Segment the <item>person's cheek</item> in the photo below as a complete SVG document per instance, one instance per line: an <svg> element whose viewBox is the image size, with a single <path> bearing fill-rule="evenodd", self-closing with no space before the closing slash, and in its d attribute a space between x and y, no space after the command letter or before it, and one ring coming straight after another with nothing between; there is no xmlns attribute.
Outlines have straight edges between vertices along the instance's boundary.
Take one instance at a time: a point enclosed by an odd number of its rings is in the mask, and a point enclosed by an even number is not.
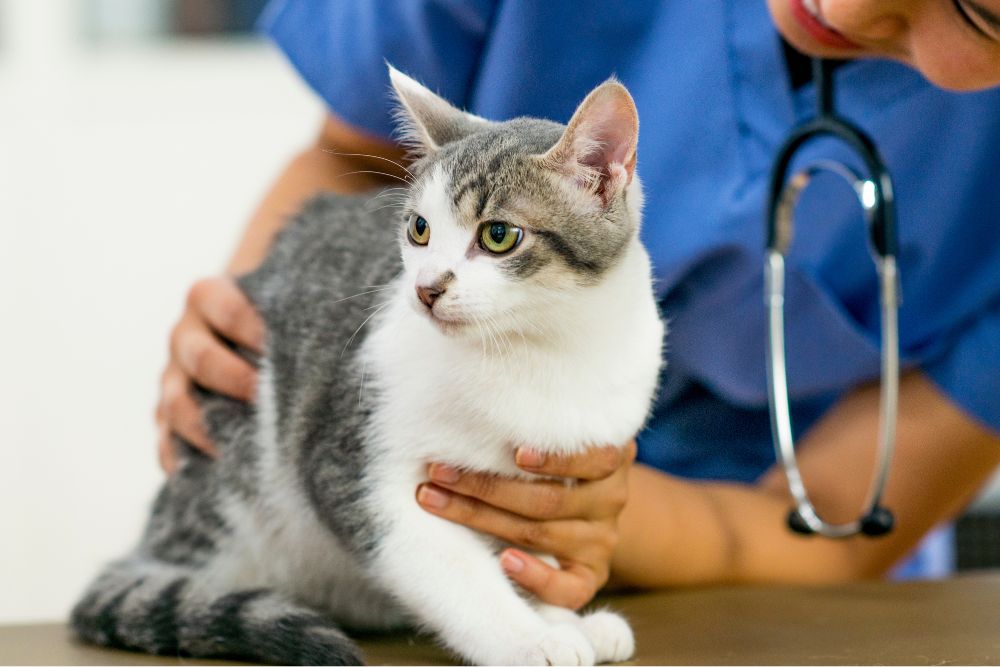
<svg viewBox="0 0 1000 667"><path fill-rule="evenodd" d="M1000 44L974 33L972 29L960 23L961 19L942 12L938 15L928 15L911 27L909 47L913 66L935 85L949 90L964 91L982 89L1000 84Z"/></svg>

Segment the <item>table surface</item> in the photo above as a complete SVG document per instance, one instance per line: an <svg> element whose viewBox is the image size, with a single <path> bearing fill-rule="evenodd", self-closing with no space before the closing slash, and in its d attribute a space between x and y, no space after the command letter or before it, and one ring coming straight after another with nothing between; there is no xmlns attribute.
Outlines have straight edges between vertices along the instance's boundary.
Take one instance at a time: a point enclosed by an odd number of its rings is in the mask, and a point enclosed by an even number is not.
<svg viewBox="0 0 1000 667"><path fill-rule="evenodd" d="M637 636L637 656L631 664L726 664L1000 664L1000 572L962 576L939 582L870 582L823 588L785 587L721 587L604 597L603 602L627 615ZM0 627L0 664L153 665L233 664L98 649L75 642L63 623ZM456 664L428 638L403 635L359 642L369 664L410 665Z"/></svg>

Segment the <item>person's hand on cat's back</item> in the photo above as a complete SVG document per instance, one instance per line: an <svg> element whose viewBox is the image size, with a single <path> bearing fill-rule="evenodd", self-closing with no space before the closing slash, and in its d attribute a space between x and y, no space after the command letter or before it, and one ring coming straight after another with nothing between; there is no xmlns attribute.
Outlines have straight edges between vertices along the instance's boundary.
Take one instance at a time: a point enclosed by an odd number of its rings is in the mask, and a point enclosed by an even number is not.
<svg viewBox="0 0 1000 667"><path fill-rule="evenodd" d="M510 548L504 550L500 558L501 566L511 579L546 603L573 609L583 608L608 581L612 557L618 540L618 519L628 497L628 473L636 454L635 441L624 447L595 448L574 456L541 455L524 447L517 450L516 463L522 470L542 476L575 480L573 484L566 484L560 479L518 480L454 469L438 463L430 464L428 472L431 481L418 487L417 500L426 511L535 552L553 555L559 563L558 569L522 550Z"/></svg>
<svg viewBox="0 0 1000 667"><path fill-rule="evenodd" d="M220 276L198 280L189 291L182 316L171 332L168 364L162 375L160 397L156 410L156 420L159 431L158 451L161 466L169 475L175 467L177 454L171 436L177 436L208 454L215 455L215 450L203 424L201 410L191 394L195 385L235 398L248 401L253 399L257 381L256 369L227 346L225 340L260 353L263 342L264 325L251 304L230 277Z"/></svg>

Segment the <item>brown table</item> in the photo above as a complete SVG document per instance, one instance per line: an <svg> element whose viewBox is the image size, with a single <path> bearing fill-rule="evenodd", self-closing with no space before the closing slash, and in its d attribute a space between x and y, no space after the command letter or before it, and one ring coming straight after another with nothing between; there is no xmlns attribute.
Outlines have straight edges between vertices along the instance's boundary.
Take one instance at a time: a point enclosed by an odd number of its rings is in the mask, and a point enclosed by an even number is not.
<svg viewBox="0 0 1000 667"><path fill-rule="evenodd" d="M608 597L604 601L629 616L636 633L638 650L634 664L1000 664L1000 572L964 576L941 582L888 583L876 582L825 588L771 587L724 587ZM74 642L63 623L0 627L0 664L103 664L172 665L223 664L97 649ZM455 664L427 638L397 636L360 642L370 664Z"/></svg>

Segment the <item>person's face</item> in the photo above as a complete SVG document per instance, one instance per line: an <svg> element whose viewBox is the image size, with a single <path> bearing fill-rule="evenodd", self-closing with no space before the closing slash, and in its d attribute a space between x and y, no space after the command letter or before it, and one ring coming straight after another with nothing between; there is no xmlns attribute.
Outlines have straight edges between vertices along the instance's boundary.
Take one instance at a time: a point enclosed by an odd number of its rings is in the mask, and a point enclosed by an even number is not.
<svg viewBox="0 0 1000 667"><path fill-rule="evenodd" d="M929 80L940 87L958 90L982 89L1000 84L1000 0L768 0L769 9L780 32L798 50L811 55L845 59L868 56L883 57L900 61L917 69Z"/></svg>

